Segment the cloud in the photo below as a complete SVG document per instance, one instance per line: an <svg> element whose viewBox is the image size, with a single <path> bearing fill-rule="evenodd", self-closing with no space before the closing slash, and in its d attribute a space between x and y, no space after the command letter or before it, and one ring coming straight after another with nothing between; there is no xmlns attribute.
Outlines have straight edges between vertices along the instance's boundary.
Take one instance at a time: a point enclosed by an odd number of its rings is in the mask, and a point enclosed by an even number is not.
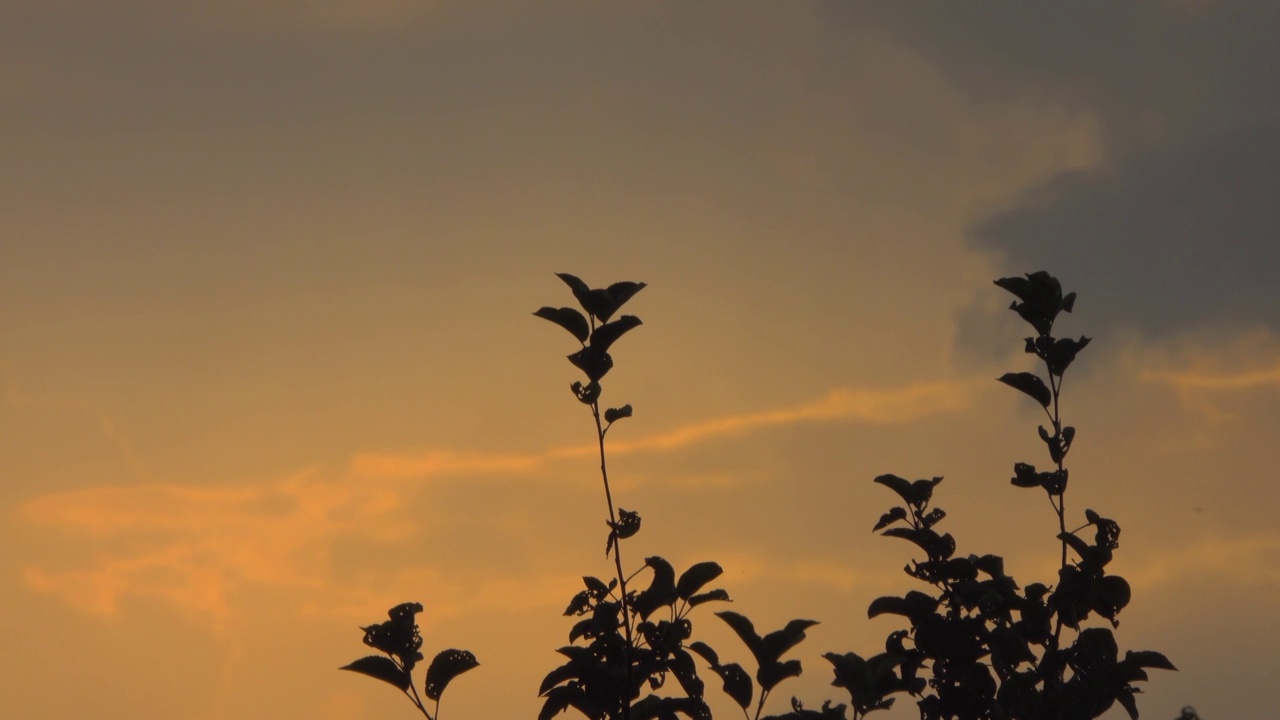
<svg viewBox="0 0 1280 720"><path fill-rule="evenodd" d="M1026 192L1015 207L987 218L971 229L977 245L998 251L1006 267L1020 271L1048 269L1081 294L1088 307L1106 309L1092 314L1098 324L1115 328L1128 327L1156 337L1207 328L1247 331L1261 326L1280 331L1280 284L1276 284L1274 268L1280 265L1280 207L1273 201L1280 189L1275 169L1280 166L1280 122L1275 121L1236 131L1172 141L1111 167L1060 175L1048 184Z"/></svg>
<svg viewBox="0 0 1280 720"><path fill-rule="evenodd" d="M28 501L20 511L30 525L49 528L75 542L78 548L71 570L29 566L23 574L29 587L58 597L73 607L95 615L113 617L127 598L157 599L221 625L228 619L233 594L249 585L319 590L332 584L331 549L343 535L357 535L376 542L389 542L409 534L410 528L396 519L401 500L391 488L325 480L312 470L269 483L223 487L193 487L171 484L94 488L50 494Z"/></svg>
<svg viewBox="0 0 1280 720"><path fill-rule="evenodd" d="M76 555L63 563L31 565L23 574L29 588L53 596L88 614L115 617L127 599L155 599L209 620L216 629L225 625L232 615L237 594L248 587L325 594L328 604L355 615L386 601L379 591L395 573L379 567L357 571L387 576L376 582L340 583L335 552L361 543L392 547L413 535L415 526L405 511L405 493L428 479L482 475L529 475L557 459L594 456L595 445L552 448L540 454L489 454L438 450L416 455L366 453L355 456L345 477L328 477L314 468L274 481L199 488L173 483L90 488L42 495L27 502L20 512L29 525L49 529L77 545ZM882 424L904 423L933 414L962 410L970 400L970 383L937 381L886 389L838 389L818 400L776 410L715 418L635 440L613 443L613 453L667 452L701 443L798 423L855 421ZM443 579L438 568L420 567L419 585L449 589L436 593L439 616L508 603L516 588L509 582L481 578ZM795 567L792 579L848 586L853 580L825 567ZM564 583L556 580L526 598L534 604L559 602Z"/></svg>
<svg viewBox="0 0 1280 720"><path fill-rule="evenodd" d="M1103 327L1133 329L1152 337L1165 337L1209 327L1238 331L1262 326L1280 330L1280 289L1272 270L1280 261L1280 210L1274 201L1280 187L1275 170L1280 161L1280 87L1272 80L1280 74L1280 54L1273 51L1280 18L1266 3L1165 2L1140 4L1095 2L1065 6L1002 0L993 3L952 5L940 12L911 4L827 4L824 11L856 32L885 34L923 57L950 83L984 103L1034 102L1089 113L1097 119L1104 149L1096 168L1070 170L1021 193L971 226L970 243L992 254L1007 273L1048 269L1081 294L1088 306L1107 309L1095 316Z"/></svg>
<svg viewBox="0 0 1280 720"><path fill-rule="evenodd" d="M1232 537L1213 536L1200 539L1192 544L1178 547L1175 551L1160 554L1144 562L1135 570L1125 572L1125 578L1144 593L1155 593L1162 587L1179 585L1192 577L1203 583L1210 578L1225 579L1242 586L1265 588L1273 592L1280 592L1280 535L1273 533L1257 533Z"/></svg>
<svg viewBox="0 0 1280 720"><path fill-rule="evenodd" d="M672 451L700 443L744 434L763 429L800 423L849 421L876 424L901 424L931 415L962 410L970 401L972 383L953 381L930 381L894 388L878 389L840 388L815 401L780 409L714 418L637 439L611 442L607 449L613 454ZM359 477L393 478L533 472L552 460L593 456L598 450L594 444L550 449L538 455L492 455L435 450L421 454L363 453L352 459L352 472Z"/></svg>

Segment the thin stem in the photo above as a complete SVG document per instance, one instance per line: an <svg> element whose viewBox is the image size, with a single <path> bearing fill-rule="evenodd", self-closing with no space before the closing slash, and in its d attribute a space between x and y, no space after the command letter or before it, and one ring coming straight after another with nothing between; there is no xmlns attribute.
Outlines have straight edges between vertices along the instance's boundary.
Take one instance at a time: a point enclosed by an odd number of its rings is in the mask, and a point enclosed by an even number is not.
<svg viewBox="0 0 1280 720"><path fill-rule="evenodd" d="M624 697L624 718L629 718L631 679L631 653L633 641L627 586L627 578L624 572L621 557L621 538L616 534L617 519L608 478L605 448L605 430L602 425L598 402L591 402L591 408L597 431L601 472L609 514L611 531L614 535L613 550L616 570L619 583L620 599L626 643L626 659Z"/></svg>
<svg viewBox="0 0 1280 720"><path fill-rule="evenodd" d="M410 677L409 691L406 692L410 699L425 717L429 720L435 720L430 713L426 711L425 707L417 693L416 688ZM437 702L437 714L438 712L438 700Z"/></svg>
<svg viewBox="0 0 1280 720"><path fill-rule="evenodd" d="M755 713L755 720L759 720L762 710L770 691L762 689Z"/></svg>

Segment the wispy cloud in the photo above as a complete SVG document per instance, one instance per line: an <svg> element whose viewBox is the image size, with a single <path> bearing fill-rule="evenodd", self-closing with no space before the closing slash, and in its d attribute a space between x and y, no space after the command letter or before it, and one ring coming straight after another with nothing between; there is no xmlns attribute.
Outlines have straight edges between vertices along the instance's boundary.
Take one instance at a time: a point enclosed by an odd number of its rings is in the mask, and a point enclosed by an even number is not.
<svg viewBox="0 0 1280 720"><path fill-rule="evenodd" d="M1140 376L1144 381L1168 384L1180 391L1236 391L1271 387L1280 389L1280 364L1273 368L1232 373L1218 373L1195 371L1144 371Z"/></svg>
<svg viewBox="0 0 1280 720"><path fill-rule="evenodd" d="M1210 536L1148 559L1135 570L1124 574L1137 587L1146 592L1153 592L1162 587L1184 583L1191 577L1202 583L1210 578L1230 581L1233 585L1249 587L1262 587L1280 595L1280 533L1254 533L1233 537Z"/></svg>
<svg viewBox="0 0 1280 720"><path fill-rule="evenodd" d="M608 452L615 454L674 451L705 442L742 435L765 429L804 423L825 422L862 422L882 425L906 423L928 416L963 410L971 402L974 383L955 381L935 381L885 389L836 389L818 400L778 409L713 418L632 440L612 441ZM492 455L435 450L417 454L364 453L352 459L353 474L362 477L400 478L504 472L519 473L534 471L552 460L592 456L598 451L594 444L553 448L539 454L517 455Z"/></svg>
<svg viewBox="0 0 1280 720"><path fill-rule="evenodd" d="M302 590L357 608L375 605L375 598L353 595L342 601L333 555L341 543L353 541L391 545L410 536L415 529L403 507L405 491L429 479L485 475L526 475L540 470L553 460L594 455L594 445L554 448L535 454L496 454L439 450L413 455L362 453L352 459L349 472L334 477L314 469L273 481L213 487L162 483L81 489L36 497L20 510L26 522L89 548L59 568L43 564L27 567L24 576L29 588L60 598L72 607L100 616L115 616L127 597L160 600L222 626L229 620L237 591L249 587ZM967 383L934 382L880 390L837 389L821 399L781 409L714 418L611 446L614 454L664 452L797 423L854 421L891 425L966 407L971 393ZM491 583L461 584L454 589L469 608L511 598L512 586ZM796 568L806 581L833 583L847 589L853 581L830 568ZM563 582L542 588L530 602L558 601ZM442 584L433 567L417 569L432 574L431 586ZM460 610L441 606L440 617Z"/></svg>

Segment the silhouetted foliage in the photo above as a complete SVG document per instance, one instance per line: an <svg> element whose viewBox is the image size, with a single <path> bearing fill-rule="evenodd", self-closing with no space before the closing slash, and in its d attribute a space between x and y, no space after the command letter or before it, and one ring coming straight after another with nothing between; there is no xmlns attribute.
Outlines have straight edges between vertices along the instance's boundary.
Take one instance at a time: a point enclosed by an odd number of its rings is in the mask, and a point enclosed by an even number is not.
<svg viewBox="0 0 1280 720"><path fill-rule="evenodd" d="M428 712L413 683L412 672L416 665L425 658L420 651L423 642L415 616L423 610L421 603L402 603L389 610L389 621L363 627L365 644L386 654L363 657L341 668L363 674L386 682L400 689L428 720L439 718L439 704L441 696L449 683L460 674L479 666L474 654L464 650L450 649L437 653L427 670L424 691L428 699L435 702L435 716Z"/></svg>
<svg viewBox="0 0 1280 720"><path fill-rule="evenodd" d="M910 542L919 554L903 570L923 588L873 600L867 616L896 615L906 625L887 636L883 652L866 657L853 652L823 654L834 670L832 685L848 693L849 705L825 701L817 711L792 698L790 711L764 720L845 720L848 708L854 720L892 706L900 692L915 698L922 720L1093 720L1118 703L1136 720L1135 683L1148 680L1147 669L1176 669L1163 654L1153 651L1119 651L1113 632L1132 594L1128 582L1107 570L1120 539L1119 523L1085 508L1083 524L1068 530L1065 500L1069 475L1064 462L1076 439L1076 428L1064 424L1060 413L1062 378L1091 338L1059 338L1051 335L1060 313L1073 311L1076 293L1063 294L1059 281L1044 271L994 281L1017 298L1010 307L1035 330L1023 348L1043 364L1045 374L1010 372L997 379L1036 401L1049 423L1037 428L1051 463L1043 471L1023 461L1013 464L1012 486L1043 490L1058 520L1054 538L1062 547L1056 581L1020 585L1006 573L999 554L958 555L956 538L938 530L947 513L932 504L942 477L910 481L889 473L874 479L901 501L880 516L872 531ZM626 281L595 289L573 275L558 273L582 308L544 306L533 314L567 330L581 346L567 358L586 377L569 385L574 397L589 409L595 429L607 513L605 553L616 575L606 581L588 574L563 614L574 618L560 665L547 674L538 690L544 701L538 720L547 720L571 708L592 720L711 719L695 656L720 678L723 690L750 720L760 720L767 698L783 680L801 675L801 661L782 657L799 645L816 621L798 619L762 636L747 617L727 610L715 614L738 635L756 662L754 674L737 663L722 663L716 650L693 638L692 612L703 603L729 601L725 589L705 589L723 573L717 562L699 562L680 573L664 558L651 554L635 572L626 573L622 546L641 530L641 514L615 506L607 469L606 436L616 422L634 415L631 404L601 409L602 380L613 368L612 346L642 322L633 315L613 316L646 284ZM399 687L430 720L410 677L423 645L414 617L422 605L408 603L392 608L388 622L365 627L365 643L386 654L362 658L344 667ZM450 680L478 664L470 652L447 650L437 655L426 675L425 695L436 703ZM1178 720L1200 720L1189 706ZM644 573L648 587L632 585Z"/></svg>
<svg viewBox="0 0 1280 720"><path fill-rule="evenodd" d="M892 705L898 692L916 697L922 720L1084 720L1098 717L1117 702L1137 719L1134 683L1147 680L1147 669L1176 669L1163 654L1152 651L1127 651L1121 659L1113 633L1120 611L1130 602L1130 586L1122 577L1106 572L1121 534L1118 523L1086 508L1084 525L1067 530L1065 499L1069 475L1064 463L1077 433L1061 421L1060 398L1063 376L1090 339L1055 338L1051 333L1060 312L1073 310L1076 293L1064 294L1058 280L1044 271L994 281L1017 298L1010 307L1037 333L1025 339L1025 350L1044 364L1045 377L1029 372L1006 373L998 380L1032 398L1045 412L1049 426L1037 428L1051 461L1051 470L1016 462L1011 484L1020 488L1041 488L1046 494L1058 520L1056 537L1062 548L1057 583L1020 585L1004 571L1004 559L996 554L957 556L957 540L937 529L947 514L931 503L942 477L911 482L888 473L874 480L892 490L902 502L882 515L872 531L911 542L924 555L904 568L905 573L928 588L876 599L869 605L868 616L901 615L908 627L889 634L883 653L865 660L854 653L824 655L834 665L835 685L849 691L854 720ZM1081 627L1093 614L1107 621L1110 627ZM809 716L797 711L783 717L798 719Z"/></svg>

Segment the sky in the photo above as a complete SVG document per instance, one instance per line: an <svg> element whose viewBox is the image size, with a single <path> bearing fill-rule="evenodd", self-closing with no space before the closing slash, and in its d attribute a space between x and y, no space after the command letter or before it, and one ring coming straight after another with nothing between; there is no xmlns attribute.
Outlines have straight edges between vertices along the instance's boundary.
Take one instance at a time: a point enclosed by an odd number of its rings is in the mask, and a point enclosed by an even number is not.
<svg viewBox="0 0 1280 720"><path fill-rule="evenodd" d="M1189 703L1208 720L1269 716L1280 629L1267 619L1280 607L1277 411L1280 389L1279 50L1280 15L1264 1L1162 0L1140 3L589 2L0 0L0 624L7 710L12 717L165 720L415 717L393 688L336 668L366 654L360 629L402 601L421 601L425 652L466 647L482 666L454 682L442 706L445 719L535 716L540 678L555 666L572 621L560 615L585 575L609 576L592 418L569 394L575 340L531 312L573 302L554 272L572 272L596 287L625 279L649 284L626 308L645 322L617 343L603 402L636 408L610 435L615 502L645 518L625 557L720 562L733 608L769 630L797 617L820 620L796 652L806 673L778 689L766 712L838 696L822 652L878 653L894 619L865 617L871 599L915 589L902 570L912 546L870 531L895 498L872 478L946 476L935 497L963 553L1000 553L1019 582L1052 581L1057 565L1056 519L1041 495L1009 486L1013 462L1046 463L1033 404L993 378L1033 367L1021 350L1025 329L992 279L1046 269L1080 295L1060 334L1095 338L1067 375L1063 417L1077 428L1067 512L1095 509L1124 528L1113 565L1135 589L1116 634L1122 648L1161 650L1180 668L1143 685L1142 718L1172 718ZM740 663L749 655L709 608L695 616L695 634ZM917 716L905 696L885 719ZM715 696L717 715L736 717L731 701Z"/></svg>

